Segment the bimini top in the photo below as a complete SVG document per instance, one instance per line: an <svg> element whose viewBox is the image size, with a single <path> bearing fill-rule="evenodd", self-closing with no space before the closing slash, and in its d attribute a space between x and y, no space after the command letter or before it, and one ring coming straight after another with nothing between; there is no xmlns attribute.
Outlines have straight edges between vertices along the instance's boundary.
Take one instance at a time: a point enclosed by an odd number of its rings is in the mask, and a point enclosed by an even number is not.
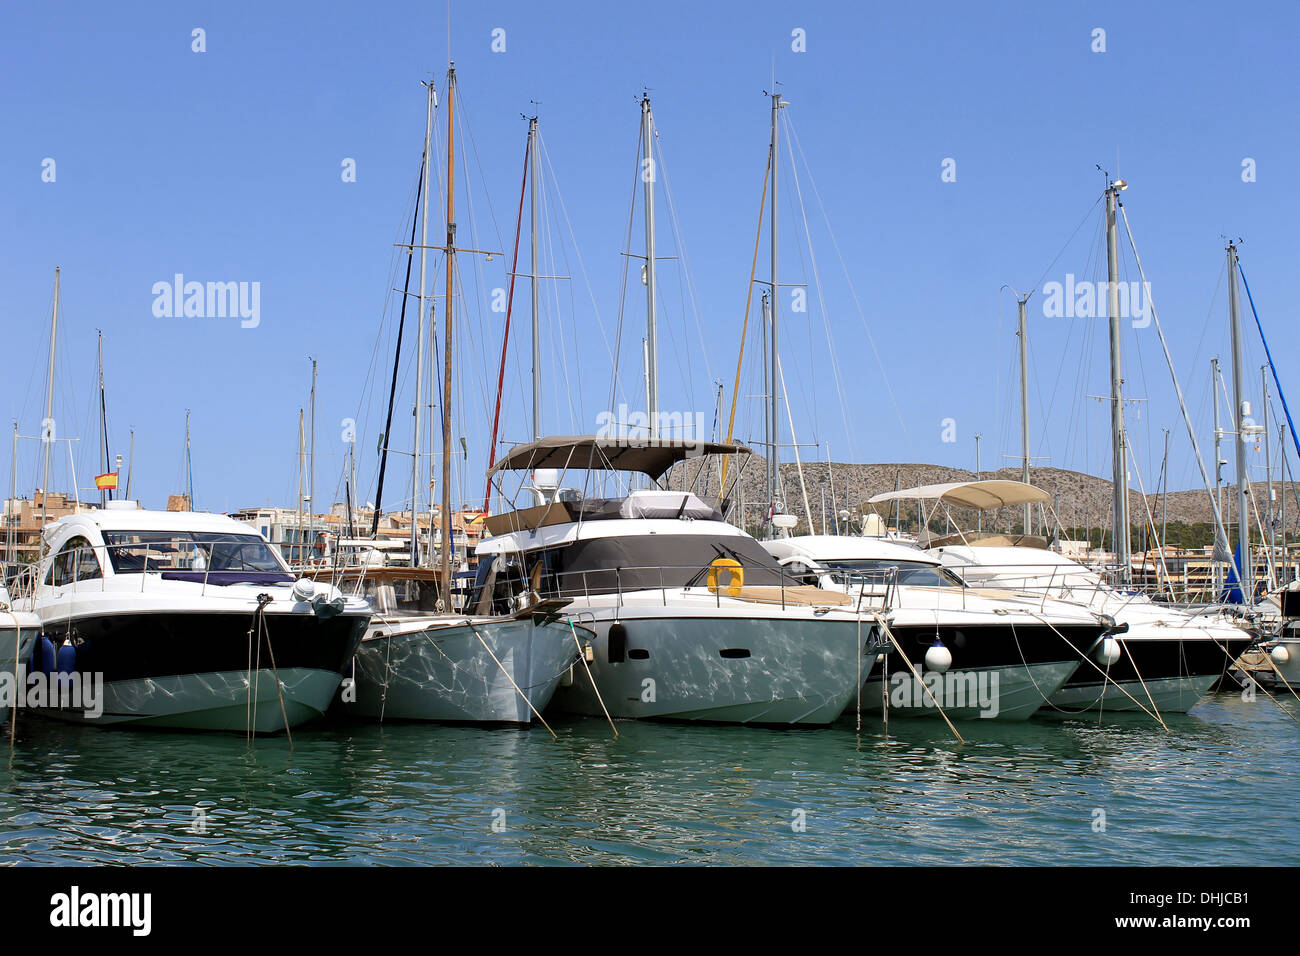
<svg viewBox="0 0 1300 956"><path fill-rule="evenodd" d="M971 508L982 511L1006 506L1038 503L1050 501L1051 497L1047 492L1020 481L1000 479L988 479L975 481L933 484L879 494L869 499L869 503L915 500L938 500L954 506Z"/></svg>
<svg viewBox="0 0 1300 956"><path fill-rule="evenodd" d="M635 436L553 436L514 447L489 470L488 474L511 470L570 469L639 472L656 479L682 460L713 454L747 454L752 450L746 446L730 442L711 442L674 438L655 438Z"/></svg>

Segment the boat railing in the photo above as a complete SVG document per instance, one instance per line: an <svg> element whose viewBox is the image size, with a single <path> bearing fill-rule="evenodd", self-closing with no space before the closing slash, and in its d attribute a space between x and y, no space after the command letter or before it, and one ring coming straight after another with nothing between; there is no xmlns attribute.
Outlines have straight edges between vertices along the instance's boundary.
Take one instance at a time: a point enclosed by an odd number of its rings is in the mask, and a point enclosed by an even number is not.
<svg viewBox="0 0 1300 956"><path fill-rule="evenodd" d="M726 598L777 604L784 610L792 606L815 606L840 604L839 593L835 599L818 600L805 574L795 574L783 568L682 565L678 566L619 567L543 573L536 583L517 581L527 590L544 599L589 600L594 597L612 597L617 607L623 607L631 595L638 595L642 601L647 594L656 594L662 606L668 606L670 599L680 600L683 593L706 590L718 609ZM843 592L857 611L880 611L892 607L897 595L896 568L855 573Z"/></svg>

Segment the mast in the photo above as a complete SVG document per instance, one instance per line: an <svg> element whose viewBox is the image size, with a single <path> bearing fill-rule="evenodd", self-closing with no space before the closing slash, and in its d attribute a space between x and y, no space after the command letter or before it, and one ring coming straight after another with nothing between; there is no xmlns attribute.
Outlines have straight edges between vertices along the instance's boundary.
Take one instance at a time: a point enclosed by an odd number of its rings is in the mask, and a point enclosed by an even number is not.
<svg viewBox="0 0 1300 956"><path fill-rule="evenodd" d="M11 495L9 505L6 509L6 560L12 564L17 562L15 535L19 514L13 512L18 506L17 480L18 424L16 419L13 423L13 443L11 465Z"/></svg>
<svg viewBox="0 0 1300 956"><path fill-rule="evenodd" d="M416 360L416 372L414 396L412 462L412 485L410 547L412 568L419 565L419 547L418 520L420 493L421 402L423 389L426 314L425 309L429 167L431 163L432 120L435 97L434 85L430 82L423 84L427 90L426 126L421 177L421 227ZM377 502L376 521L377 526L378 506Z"/></svg>
<svg viewBox="0 0 1300 956"><path fill-rule="evenodd" d="M185 437L186 459L186 477L187 492L189 511L195 511L195 505L193 493L192 470L191 442L190 421L191 411L187 408L186 413L186 430Z"/></svg>
<svg viewBox="0 0 1300 956"><path fill-rule="evenodd" d="M1106 217L1111 398L1113 477L1112 481L1114 494L1112 535L1119 569L1118 583L1127 584L1130 576L1130 557L1127 472L1127 442L1125 432L1121 351L1122 326L1119 311L1116 204L1119 191L1127 187L1123 180L1108 181L1106 191Z"/></svg>
<svg viewBox="0 0 1300 956"><path fill-rule="evenodd" d="M775 469L775 449L773 436L776 408L775 396L776 388L774 369L770 362L772 351L772 307L770 291L764 291L761 297L761 308L763 335L765 350L765 387L768 400L764 407L764 426L766 450L765 463L765 496L771 515L775 515L776 488L774 475ZM774 537L774 527L765 514L765 536Z"/></svg>
<svg viewBox="0 0 1300 956"><path fill-rule="evenodd" d="M787 104L781 99L779 92L772 92L771 96L770 165L771 191L770 195L771 215L769 223L770 233L770 296L767 300L768 308L770 386L768 398L768 430L767 479L769 504L775 514L775 503L779 492L779 446L780 428L777 404L779 288L778 269L779 235L778 225L779 135L779 110ZM774 536L775 528L769 525L769 534Z"/></svg>
<svg viewBox="0 0 1300 956"><path fill-rule="evenodd" d="M1027 362L1027 302L1033 291L1022 296L1018 296L1018 329L1017 334L1019 341L1022 463L1022 482L1029 484L1030 457L1028 375ZM1026 503L1024 507L1023 522L1023 533L1029 535L1032 516L1030 503Z"/></svg>
<svg viewBox="0 0 1300 956"><path fill-rule="evenodd" d="M1268 426L1270 406L1268 388L1268 366L1264 364L1261 368L1262 390L1262 434L1265 452L1267 491L1266 524L1269 546L1267 567L1273 569L1276 538L1274 520L1274 499L1273 476L1271 462L1270 436ZM1276 586L1276 577L1271 583Z"/></svg>
<svg viewBox="0 0 1300 956"><path fill-rule="evenodd" d="M314 517L317 504L314 492L315 466L315 415L316 393L317 361L312 358L312 382L309 399L310 405L309 421L310 425L308 468L308 492L307 496L308 508L307 518L308 522L308 539L311 545L315 546Z"/></svg>
<svg viewBox="0 0 1300 956"><path fill-rule="evenodd" d="M303 495L305 446L304 413L300 407L299 420L299 442L298 495L298 512L295 536L297 540L297 560L301 564L302 558L303 524Z"/></svg>
<svg viewBox="0 0 1300 956"><path fill-rule="evenodd" d="M540 440L542 433L540 414L541 406L539 308L538 214L537 176L538 118L534 116L529 119L528 138L531 211L530 216L531 253L532 366L533 441Z"/></svg>
<svg viewBox="0 0 1300 956"><path fill-rule="evenodd" d="M97 330L97 351L99 402L99 424L100 460L104 474L110 470L109 461L109 451L107 443L106 408L104 378L103 353L103 337L102 330ZM111 497L111 492L106 494L105 490L100 490L100 504L103 508L107 497Z"/></svg>
<svg viewBox="0 0 1300 956"><path fill-rule="evenodd" d="M44 458L42 488L41 523L43 528L47 517L47 504L49 489L50 452L54 437L53 432L53 398L60 287L60 268L56 266L47 379L47 399L45 409L45 418L41 428L44 445Z"/></svg>
<svg viewBox="0 0 1300 956"><path fill-rule="evenodd" d="M455 267L455 234L456 230L454 204L455 189L454 178L454 103L456 79L455 69L452 61L447 72L447 99L448 107L447 130L446 249L446 292L444 314L444 372L442 414L442 464L441 487L442 498L441 591L439 599L445 610L451 611L451 501L450 494L453 334L453 302Z"/></svg>
<svg viewBox="0 0 1300 956"><path fill-rule="evenodd" d="M654 184L656 177L653 154L653 118L648 93L644 93L641 104L643 153L641 178L644 186L644 208L646 253L645 272L647 314L647 331L645 351L645 365L649 434L653 439L658 433L657 340L655 254Z"/></svg>
<svg viewBox="0 0 1300 956"><path fill-rule="evenodd" d="M372 518L371 537L377 537L382 508L384 483L392 428L392 422L404 332L405 318L409 296L409 285L419 213L423 205L421 193L417 189L416 206L411 225L410 243L407 249L407 260L399 314L399 320L385 426L382 436L378 479ZM425 159L421 160L420 181L423 182Z"/></svg>
<svg viewBox="0 0 1300 956"><path fill-rule="evenodd" d="M1164 432L1164 452L1162 462L1162 518L1161 533L1159 545L1163 563L1164 555L1167 542L1167 514L1169 474L1168 469L1168 458L1170 431L1166 428ZM1170 588L1172 595L1172 584L1167 582Z"/></svg>
<svg viewBox="0 0 1300 956"><path fill-rule="evenodd" d="M1220 426L1219 411L1219 360L1214 356L1211 360L1211 387L1213 406L1213 417L1215 468L1215 500L1221 515L1223 510L1222 489L1222 467L1225 462L1221 453L1222 430ZM1218 561L1212 561L1212 577L1214 581L1216 600L1220 594L1218 578Z"/></svg>
<svg viewBox="0 0 1300 956"><path fill-rule="evenodd" d="M125 499L131 500L131 492L133 471L134 453L134 429L130 428L130 436L128 462L128 472L125 493Z"/></svg>
<svg viewBox="0 0 1300 956"><path fill-rule="evenodd" d="M1250 552L1250 532L1247 508L1248 475L1246 457L1244 421L1248 406L1243 399L1242 339L1238 303L1237 272L1237 248L1231 240L1226 248L1229 283L1228 287L1231 337L1235 434L1238 513L1238 541L1242 556L1238 574L1243 602L1248 604L1252 599L1252 571Z"/></svg>

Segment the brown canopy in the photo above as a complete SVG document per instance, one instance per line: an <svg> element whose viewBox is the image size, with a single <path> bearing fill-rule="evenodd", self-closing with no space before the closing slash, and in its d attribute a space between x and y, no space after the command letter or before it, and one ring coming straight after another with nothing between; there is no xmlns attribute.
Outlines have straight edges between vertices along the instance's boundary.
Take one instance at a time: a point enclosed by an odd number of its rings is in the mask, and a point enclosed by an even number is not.
<svg viewBox="0 0 1300 956"><path fill-rule="evenodd" d="M684 460L712 454L745 454L751 451L748 447L737 443L700 441L672 438L652 438L640 436L554 436L514 447L494 465L489 474L513 470L533 470L545 468L640 472L656 480L674 465Z"/></svg>

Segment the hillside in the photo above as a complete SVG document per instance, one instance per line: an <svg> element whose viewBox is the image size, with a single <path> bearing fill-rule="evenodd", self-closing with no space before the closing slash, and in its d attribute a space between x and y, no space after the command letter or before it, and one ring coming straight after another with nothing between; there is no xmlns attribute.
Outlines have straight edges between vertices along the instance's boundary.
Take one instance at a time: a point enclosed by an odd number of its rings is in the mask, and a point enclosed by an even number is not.
<svg viewBox="0 0 1300 956"><path fill-rule="evenodd" d="M817 531L821 529L824 495L828 523L837 510L868 511L867 499L882 492L926 484L973 480L975 472L936 465L909 463L852 464L820 462L803 465L803 482ZM1053 506L1063 526L1072 529L1109 528L1112 503L1112 483L1105 479L1069 470L1044 467L1032 469L1031 483L1053 495ZM740 474L748 521L753 526L767 511L764 497L765 463L759 455L744 455L733 460L730 475ZM1208 527L1213 520L1209 497L1204 490L1187 490L1168 493L1167 518L1169 525L1205 525L1203 543L1210 543ZM701 490L716 495L719 461L706 459L683 463L668 474L671 488L692 487L702 467L709 472ZM780 467L786 511L803 519L805 510L797 465L788 462ZM1149 494L1145 503L1139 491L1129 490L1130 522L1137 527L1147 521L1147 508L1158 527L1164 514L1160 494ZM1022 522L1021 508L1005 508L983 515L983 527L1010 531ZM1297 506L1297 486L1293 484L1286 498L1286 525L1289 538L1300 532L1300 510ZM1225 486L1223 494L1223 518L1230 523L1236 520L1236 497L1233 488ZM983 472L979 477L1020 480L1019 468ZM1255 506L1262 514L1267 496L1267 484L1260 482L1254 485ZM954 519L973 528L976 515L954 509ZM914 506L903 505L903 527L914 526ZM1283 485L1275 483L1276 509L1280 509Z"/></svg>

